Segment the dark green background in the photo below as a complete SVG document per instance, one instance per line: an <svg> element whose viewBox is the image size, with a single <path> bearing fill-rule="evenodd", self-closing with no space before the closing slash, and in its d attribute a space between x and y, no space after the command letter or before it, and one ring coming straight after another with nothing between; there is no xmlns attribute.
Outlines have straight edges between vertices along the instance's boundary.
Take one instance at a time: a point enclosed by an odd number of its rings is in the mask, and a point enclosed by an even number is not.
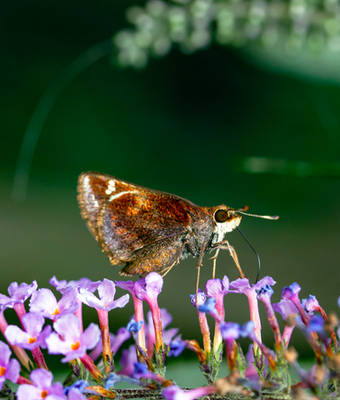
<svg viewBox="0 0 340 400"><path fill-rule="evenodd" d="M1 291L5 292L10 281L37 281L43 288L53 274L62 279L77 279L81 277L119 279L118 268L111 267L81 220L76 199L77 176L84 170L97 170L145 186L178 194L200 205L210 206L224 203L236 207L249 205L252 212L281 215L278 223L245 217L241 227L260 254L263 262L262 275L272 275L277 281L274 299L278 301L282 287L296 280L302 287L302 297L312 292L327 309L336 311L339 288L339 178L274 174L252 175L238 170L239 160L249 156L320 163L337 162L339 158L339 117L340 95L335 76L327 80L327 73L313 64L315 75L304 75L304 67L294 70L294 59L285 58L285 65L292 66L289 71L269 58L257 58L258 52L216 46L189 56L176 51L163 59L153 60L143 71L117 69L112 57L107 57L79 75L60 95L41 134L34 157L27 197L24 202L14 202L10 196L15 164L26 126L43 91L77 56L93 45L108 38L127 25L124 14L127 7L138 2L132 0L52 2L15 0L0 5L1 87L0 229ZM159 303L174 315L174 326L179 326L185 338L198 337L197 320L187 296L194 291L195 261L188 258L167 276ZM256 259L237 232L229 235L230 242L237 248L241 263L252 280L256 274ZM226 315L228 320L244 321L248 319L246 298L230 294L226 299ZM237 274L228 255L224 254L218 259L218 274L236 278ZM112 313L112 331L128 320L126 309ZM211 263L206 258L203 279L211 275ZM268 341L272 336L267 329ZM306 61L306 74L310 66Z"/></svg>

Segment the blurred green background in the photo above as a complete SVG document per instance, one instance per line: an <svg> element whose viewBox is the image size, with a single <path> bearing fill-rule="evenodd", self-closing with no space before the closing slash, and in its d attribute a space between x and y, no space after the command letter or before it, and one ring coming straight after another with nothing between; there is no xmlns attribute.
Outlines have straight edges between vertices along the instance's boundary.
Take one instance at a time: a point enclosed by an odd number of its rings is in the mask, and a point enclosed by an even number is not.
<svg viewBox="0 0 340 400"><path fill-rule="evenodd" d="M112 55L103 58L78 75L61 93L49 114L35 150L27 195L24 201L14 201L11 195L15 166L26 127L43 92L78 55L129 25L124 15L129 6L146 3L138 0L68 1L15 0L1 3L0 13L2 146L0 178L1 292L5 293L10 282L38 280L40 287L45 287L53 274L60 279L78 279L84 276L94 279L119 279L118 269L111 266L81 220L76 198L76 184L79 173L89 170L104 172L138 184L183 196L200 205L211 206L223 203L235 207L250 205L250 212L281 215L280 221L274 222L244 217L241 228L262 257L262 275L272 275L277 282L274 300L278 301L282 287L296 281L302 286L302 297L313 293L326 309L336 311L339 288L339 146L340 100L338 54L307 55L282 53L275 47L265 51L259 46L220 46L213 44L191 55L175 50L165 57L154 59L143 69L119 69ZM199 337L197 319L187 296L194 292L195 262L192 258L184 261L167 276L159 303L174 315L173 326L180 326L184 338ZM237 232L229 234L229 239L238 252L241 264L251 280L255 279L257 266L255 256ZM248 319L246 298L229 294L226 299L226 319L242 322ZM218 275L235 279L237 274L230 257L224 253L218 260ZM112 313L112 331L128 321L127 310ZM202 280L209 279L211 272L211 262L206 258ZM301 353L307 351L302 338L297 335ZM273 339L264 323L268 342Z"/></svg>

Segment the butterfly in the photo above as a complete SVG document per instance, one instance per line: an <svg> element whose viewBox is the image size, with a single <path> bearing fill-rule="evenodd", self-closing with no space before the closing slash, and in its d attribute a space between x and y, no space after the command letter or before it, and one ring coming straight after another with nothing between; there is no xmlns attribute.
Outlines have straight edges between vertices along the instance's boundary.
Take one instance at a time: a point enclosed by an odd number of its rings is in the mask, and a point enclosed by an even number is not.
<svg viewBox="0 0 340 400"><path fill-rule="evenodd" d="M223 205L212 207L201 207L181 197L172 194L150 189L127 182L109 175L95 172L86 172L79 175L78 186L78 199L82 216L86 222L89 229L112 264L122 266L120 273L127 276L139 275L144 276L150 272L155 271L164 275L183 259L190 255L199 258L199 264L202 264L203 256L213 250L227 249L233 251L228 242L224 240L225 235L238 227L244 214L248 215L243 208L239 210ZM267 219L272 217L262 216Z"/></svg>

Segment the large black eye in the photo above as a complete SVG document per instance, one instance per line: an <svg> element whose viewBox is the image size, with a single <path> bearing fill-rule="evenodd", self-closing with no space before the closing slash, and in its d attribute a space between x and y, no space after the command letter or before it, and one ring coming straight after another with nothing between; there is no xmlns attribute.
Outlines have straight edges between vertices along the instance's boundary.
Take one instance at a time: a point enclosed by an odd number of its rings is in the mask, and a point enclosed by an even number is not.
<svg viewBox="0 0 340 400"><path fill-rule="evenodd" d="M217 222L221 223L224 222L229 219L231 215L230 214L227 210L223 209L221 209L216 211L214 216L216 221Z"/></svg>

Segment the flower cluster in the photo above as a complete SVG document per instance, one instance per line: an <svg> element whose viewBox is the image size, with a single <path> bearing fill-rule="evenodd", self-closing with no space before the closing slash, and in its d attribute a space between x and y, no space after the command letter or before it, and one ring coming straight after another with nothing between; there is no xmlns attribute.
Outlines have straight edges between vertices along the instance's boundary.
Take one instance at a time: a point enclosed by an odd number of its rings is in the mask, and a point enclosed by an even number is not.
<svg viewBox="0 0 340 400"><path fill-rule="evenodd" d="M39 289L35 281L30 284L13 282L9 287L8 295L0 294L0 329L7 344L0 340L0 390L7 394L13 389L18 399L83 400L96 397L113 398L119 393L115 386L118 382L126 382L139 387L139 393L142 398L148 390L155 390L167 400L188 400L210 395L222 396L231 393L250 397L266 395L273 399L284 394L298 397L303 393L312 393L315 398L336 397L340 395L340 350L338 344L340 329L335 315L327 315L314 296L300 300L300 287L296 282L283 289L281 301L273 304L271 300L275 281L268 275L253 285L245 278L230 281L226 275L223 279L211 279L206 282L205 289L189 296L196 311L202 336L202 346L195 340L183 339L176 328L168 328L172 318L167 311L159 307L158 298L163 286L163 279L158 273L153 272L136 281L113 281L106 279L102 281L93 282L85 278L72 282L59 281L54 277L49 281L59 294L58 299L51 289ZM206 378L209 385L188 390L184 390L165 377L165 366L167 357L178 357L186 348L197 354L202 373ZM249 306L249 321L241 325L227 319L224 298L229 294L246 295ZM296 328L301 330L315 354L315 363L308 372L302 368L297 360L297 353L290 345L292 333ZM134 306L134 315L127 321L127 325L116 330L114 334L110 332L108 313L116 308L125 307L131 295ZM61 362L69 364L71 372L65 383L53 382L53 376L45 360L46 353L62 355ZM275 345L272 350L262 342L259 301L263 304L267 319L273 332ZM99 325L92 323L84 329L82 317L83 304L96 310ZM8 325L5 314L9 308L13 308L18 318L18 325ZM219 368L225 356L229 371L225 378L217 378ZM300 381L292 386L288 366L294 368ZM248 340L248 349L245 356L239 342L240 337ZM116 299L116 287L129 292ZM282 330L277 319L277 313L283 318L284 325ZM125 389L122 397L129 398L129 389ZM144 308L145 303L150 310L145 317ZM214 326L214 336L210 331L211 327L210 318ZM129 342L128 346L118 353L123 344ZM120 353L119 366L115 360Z"/></svg>
<svg viewBox="0 0 340 400"><path fill-rule="evenodd" d="M220 0L174 0L170 2L162 0L148 0L144 7L136 6L129 8L127 12L127 18L132 27L116 34L114 40L118 48L118 61L122 66L144 67L151 56L165 56L174 47L179 48L186 54L208 47L213 42L223 45L243 46L250 43L255 43L265 48L269 48L273 51L276 47L290 55L297 55L296 51L306 50L313 54L318 54L324 51L337 52L339 48L339 33L335 26L340 14L339 7L335 6L336 1L279 0L273 1L264 0L258 1L240 0L236 1Z"/></svg>

